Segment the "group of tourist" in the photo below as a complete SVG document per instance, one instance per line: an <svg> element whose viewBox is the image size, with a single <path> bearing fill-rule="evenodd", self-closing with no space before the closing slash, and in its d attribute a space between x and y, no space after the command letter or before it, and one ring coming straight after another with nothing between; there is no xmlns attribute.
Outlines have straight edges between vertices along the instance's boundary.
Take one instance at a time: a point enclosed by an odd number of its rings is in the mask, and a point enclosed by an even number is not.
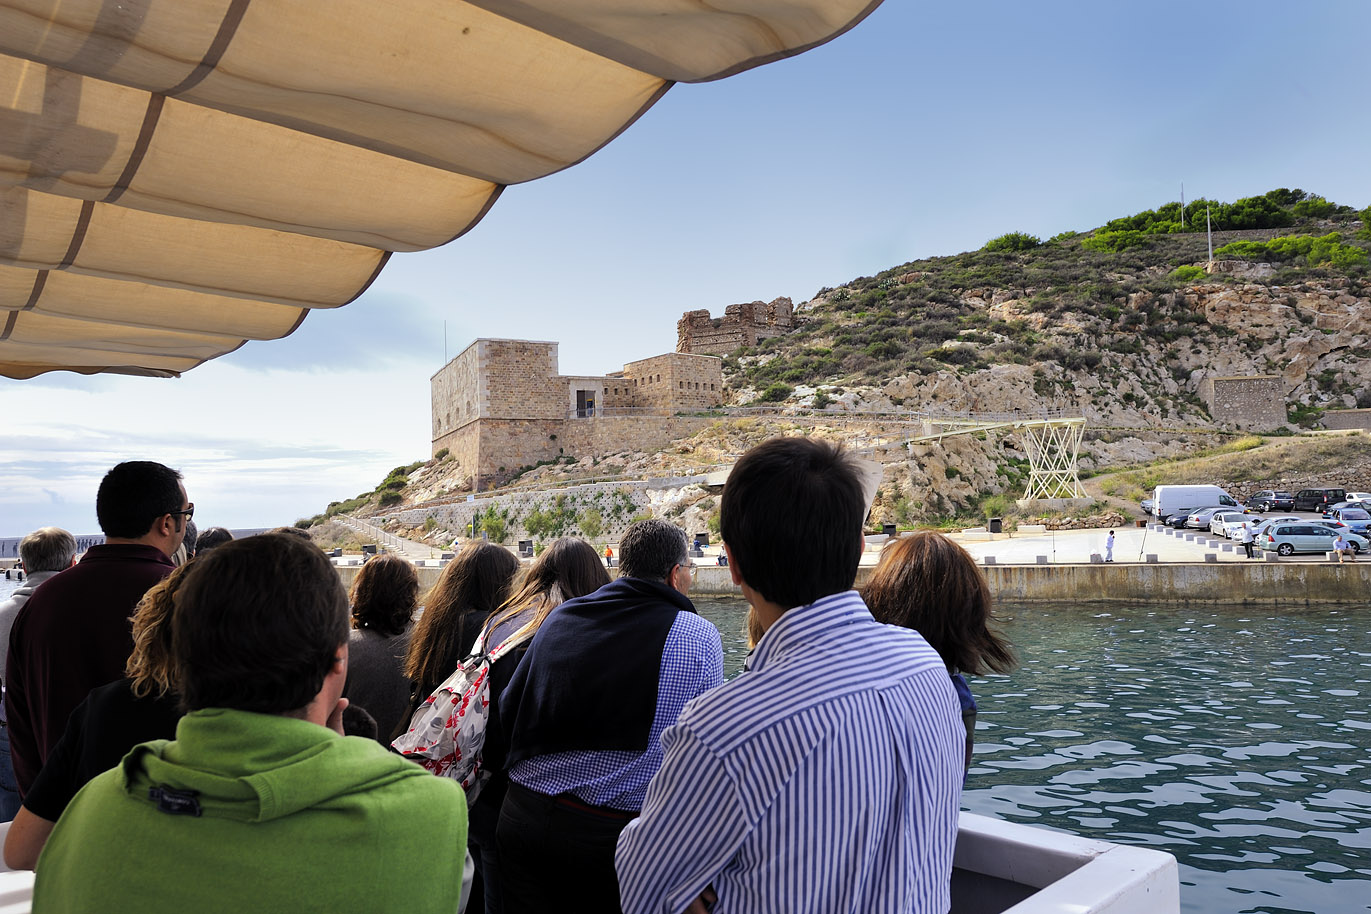
<svg viewBox="0 0 1371 914"><path fill-rule="evenodd" d="M4 695L19 808L4 845L8 865L36 868L34 911L315 910L678 912L687 911L946 912L961 790L970 762L976 705L963 676L1010 669L1014 654L994 631L986 582L965 550L931 532L894 540L862 591L854 591L866 505L858 466L840 447L795 436L762 443L739 459L722 494L721 531L730 577L748 600L751 652L744 672L724 682L722 637L688 599L695 572L684 533L666 520L635 521L621 537L613 580L604 557L582 539L558 538L525 566L502 546L468 544L422 598L414 566L399 557L376 556L359 569L349 594L323 551L291 529L231 541L173 562L194 512L177 473L153 462L119 464L101 481L96 510L107 540L73 565L75 542L50 528L24 538L31 591L12 619ZM490 663L480 778L467 786L418 766L393 750L462 663Z"/></svg>

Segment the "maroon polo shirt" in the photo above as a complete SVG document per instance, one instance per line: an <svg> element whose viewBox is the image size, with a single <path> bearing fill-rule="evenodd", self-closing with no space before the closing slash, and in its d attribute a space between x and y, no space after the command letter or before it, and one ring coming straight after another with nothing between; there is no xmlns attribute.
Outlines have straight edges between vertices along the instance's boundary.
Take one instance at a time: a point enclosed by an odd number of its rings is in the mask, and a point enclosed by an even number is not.
<svg viewBox="0 0 1371 914"><path fill-rule="evenodd" d="M170 559L156 547L136 543L93 546L78 564L42 583L17 614L11 632L5 674L5 702L15 776L21 795L26 793L52 748L62 736L70 713L95 688L122 678L132 647L130 615L145 592L175 569Z"/></svg>

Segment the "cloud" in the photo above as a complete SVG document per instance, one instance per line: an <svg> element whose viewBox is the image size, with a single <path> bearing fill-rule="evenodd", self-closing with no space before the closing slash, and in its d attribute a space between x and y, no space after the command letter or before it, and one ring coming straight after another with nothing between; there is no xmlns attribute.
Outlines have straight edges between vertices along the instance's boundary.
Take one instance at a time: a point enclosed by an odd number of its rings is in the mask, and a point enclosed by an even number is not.
<svg viewBox="0 0 1371 914"><path fill-rule="evenodd" d="M219 360L241 368L292 371L326 372L345 367L351 370L377 370L405 362L413 364L417 357L432 363L436 372L442 353L442 318L431 315L420 299L407 295L370 291L351 304L336 309L315 309L293 333L283 340L247 342L241 349Z"/></svg>

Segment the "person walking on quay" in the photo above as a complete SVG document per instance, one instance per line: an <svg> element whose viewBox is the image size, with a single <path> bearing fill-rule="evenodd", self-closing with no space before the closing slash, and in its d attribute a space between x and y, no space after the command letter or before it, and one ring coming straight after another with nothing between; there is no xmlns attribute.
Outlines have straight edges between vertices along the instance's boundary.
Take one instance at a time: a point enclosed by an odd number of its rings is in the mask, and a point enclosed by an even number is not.
<svg viewBox="0 0 1371 914"><path fill-rule="evenodd" d="M1114 561L1113 556L1113 552L1115 541L1115 532L1110 530L1107 537L1106 544L1106 549L1105 562L1110 563Z"/></svg>
<svg viewBox="0 0 1371 914"><path fill-rule="evenodd" d="M1242 526L1241 542L1243 546L1248 559L1254 558L1254 548L1255 536L1250 523L1244 522Z"/></svg>
<svg viewBox="0 0 1371 914"><path fill-rule="evenodd" d="M916 630L877 623L853 586L861 554L866 504L859 467L841 447L808 438L778 438L749 450L735 465L722 495L721 531L732 579L757 614L761 635L746 672L691 702L662 739L666 759L650 786L640 817L623 829L616 855L623 909L630 914L711 909L747 914L776 911L941 914L949 909L951 872L964 770L965 732L954 686L942 658Z"/></svg>

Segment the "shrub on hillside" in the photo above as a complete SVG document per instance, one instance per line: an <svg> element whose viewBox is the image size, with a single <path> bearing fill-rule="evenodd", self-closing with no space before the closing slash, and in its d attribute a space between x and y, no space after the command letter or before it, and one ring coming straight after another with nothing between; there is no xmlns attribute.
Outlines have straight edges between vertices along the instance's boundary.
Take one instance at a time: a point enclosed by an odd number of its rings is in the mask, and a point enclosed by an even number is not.
<svg viewBox="0 0 1371 914"><path fill-rule="evenodd" d="M1144 244L1147 240L1144 232L1130 229L1101 231L1081 242L1081 246L1089 250L1116 253Z"/></svg>
<svg viewBox="0 0 1371 914"><path fill-rule="evenodd" d="M777 382L770 385L763 390L757 398L758 402L770 403L785 401L793 392L793 388L785 383Z"/></svg>
<svg viewBox="0 0 1371 914"><path fill-rule="evenodd" d="M1253 261L1297 262L1315 266L1328 265L1338 270L1363 263L1367 260L1367 253L1360 248L1342 243L1342 236L1335 231L1323 236L1303 235L1282 236L1265 241L1237 241L1223 246L1214 252L1216 257L1232 257Z"/></svg>
<svg viewBox="0 0 1371 914"><path fill-rule="evenodd" d="M1018 252L1030 250L1041 245L1040 239L1030 234L1019 232L1010 232L992 239L985 244L982 250L988 252Z"/></svg>
<svg viewBox="0 0 1371 914"><path fill-rule="evenodd" d="M1208 276L1204 268L1196 265L1181 265L1171 272L1170 277L1180 283L1192 283L1204 280Z"/></svg>

